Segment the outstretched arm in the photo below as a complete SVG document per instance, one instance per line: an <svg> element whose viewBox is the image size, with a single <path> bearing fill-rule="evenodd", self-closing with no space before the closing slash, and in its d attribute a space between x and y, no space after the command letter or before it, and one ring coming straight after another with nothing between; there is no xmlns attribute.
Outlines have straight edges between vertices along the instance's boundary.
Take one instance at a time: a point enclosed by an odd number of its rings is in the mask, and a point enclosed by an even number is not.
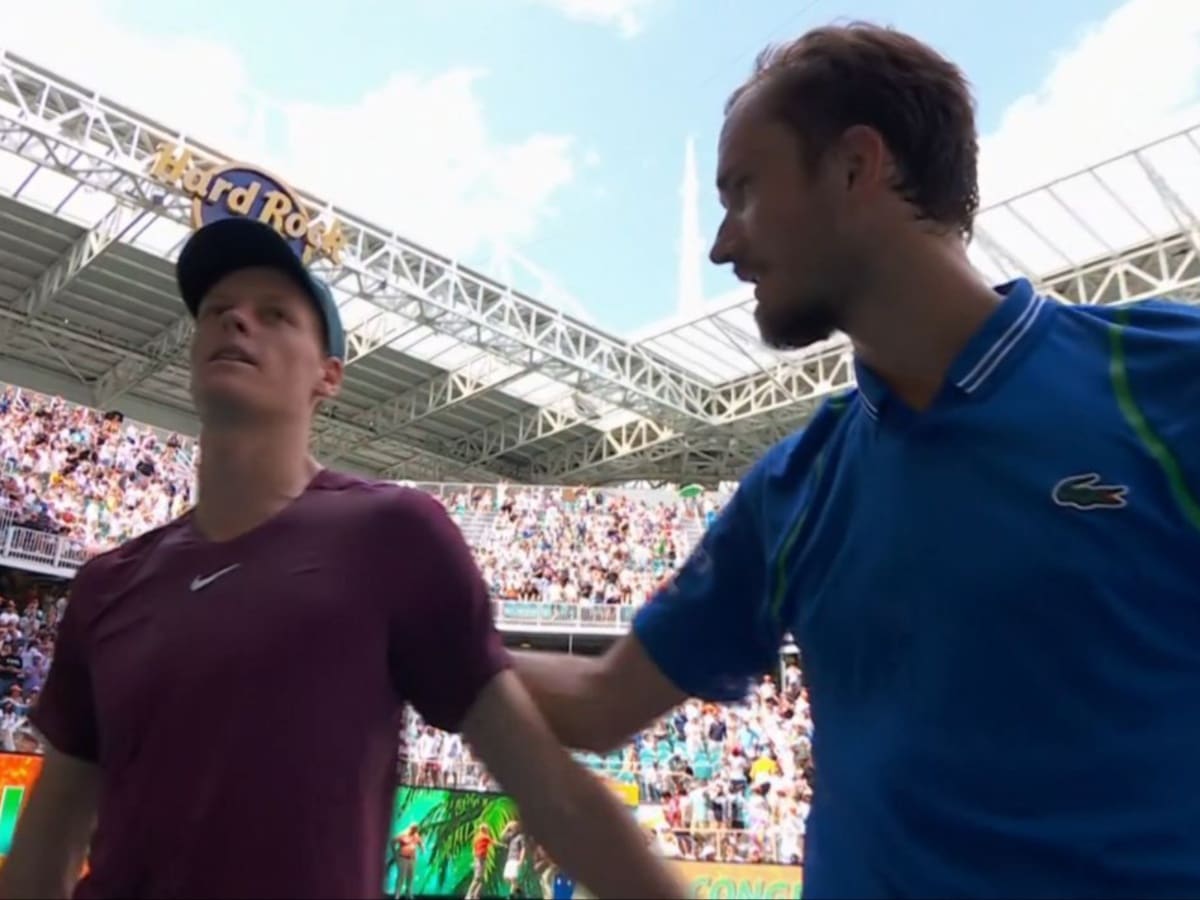
<svg viewBox="0 0 1200 900"><path fill-rule="evenodd" d="M406 569L397 573L390 640L391 673L400 696L410 701L428 724L461 733L495 779L513 796L534 839L547 848L557 864L602 897L683 897L683 888L664 863L647 850L633 819L610 790L568 756L515 673L494 626L486 588L459 530L436 501L418 493L399 491L393 502L381 508L381 561L387 566L395 555L390 548L403 543L408 549Z"/></svg>
<svg viewBox="0 0 1200 900"><path fill-rule="evenodd" d="M742 699L751 678L771 668L782 634L782 619L767 603L766 553L758 513L763 470L757 467L744 480L738 492L676 576L637 613L632 632L618 640L608 652L597 658L541 653L515 653L515 669L558 737L569 746L599 752L610 751L691 695L717 701Z"/></svg>
<svg viewBox="0 0 1200 900"><path fill-rule="evenodd" d="M619 639L607 653L597 658L557 653L525 652L513 654L515 670L560 741L570 747L597 752L608 752L620 746L636 732L648 726L686 698L686 694L661 672L637 637L631 634Z"/></svg>
<svg viewBox="0 0 1200 900"><path fill-rule="evenodd" d="M510 672L500 672L481 692L463 722L464 737L504 789L516 799L522 818L536 841L546 847L555 862L599 897L683 898L684 888L665 862L650 853L634 820L607 787L571 759L558 742L517 677Z"/></svg>

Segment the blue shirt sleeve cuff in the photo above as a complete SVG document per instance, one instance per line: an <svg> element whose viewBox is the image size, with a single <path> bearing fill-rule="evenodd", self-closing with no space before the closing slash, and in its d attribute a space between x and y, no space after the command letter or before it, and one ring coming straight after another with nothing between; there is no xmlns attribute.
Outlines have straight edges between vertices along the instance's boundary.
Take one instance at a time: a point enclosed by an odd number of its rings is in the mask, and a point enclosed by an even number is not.
<svg viewBox="0 0 1200 900"><path fill-rule="evenodd" d="M714 673L713 661L705 658L705 651L694 646L685 635L676 631L670 605L652 599L636 615L633 625L633 632L659 670L682 691L693 697L708 701L726 703L744 700L750 688L750 678L743 676Z"/></svg>

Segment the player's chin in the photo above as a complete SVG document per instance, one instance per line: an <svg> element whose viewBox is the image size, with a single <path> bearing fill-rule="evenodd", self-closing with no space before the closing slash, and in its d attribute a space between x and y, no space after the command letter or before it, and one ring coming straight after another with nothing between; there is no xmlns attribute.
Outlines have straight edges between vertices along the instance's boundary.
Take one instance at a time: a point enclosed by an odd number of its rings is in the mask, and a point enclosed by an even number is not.
<svg viewBox="0 0 1200 900"><path fill-rule="evenodd" d="M787 344L787 335L788 331L786 317L781 315L779 310L771 304L769 300L760 297L754 309L754 316L761 338L768 346L781 347Z"/></svg>
<svg viewBox="0 0 1200 900"><path fill-rule="evenodd" d="M798 350L827 339L836 331L832 318L822 312L783 307L771 307L760 301L755 310L755 319L763 341L770 347L781 350Z"/></svg>
<svg viewBox="0 0 1200 900"><path fill-rule="evenodd" d="M199 410L227 413L240 412L252 412L261 407L269 406L270 396L269 388L256 384L248 383L248 378L217 374L219 375L193 380L193 398Z"/></svg>

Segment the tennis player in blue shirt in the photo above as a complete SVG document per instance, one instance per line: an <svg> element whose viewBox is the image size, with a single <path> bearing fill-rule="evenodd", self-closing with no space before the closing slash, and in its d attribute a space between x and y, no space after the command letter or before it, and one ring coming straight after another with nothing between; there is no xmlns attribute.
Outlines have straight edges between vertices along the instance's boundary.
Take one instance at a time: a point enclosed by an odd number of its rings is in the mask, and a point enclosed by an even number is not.
<svg viewBox="0 0 1200 900"><path fill-rule="evenodd" d="M688 696L730 701L743 697L752 678L775 665L782 634L792 632L800 645L814 721L815 796L807 828L804 897L1064 896L1200 896L1200 311L1158 300L1119 308L1071 307L1038 295L1026 280L990 287L969 264L965 247L977 205L977 139L969 90L959 69L919 42L889 29L858 25L814 30L761 56L754 75L729 101L719 146L718 189L726 211L711 256L754 285L762 338L777 347L803 347L841 330L854 342L858 389L829 399L804 429L767 451L672 583L641 610L632 632L600 659L523 654L517 667L563 741L596 750L617 744Z"/></svg>

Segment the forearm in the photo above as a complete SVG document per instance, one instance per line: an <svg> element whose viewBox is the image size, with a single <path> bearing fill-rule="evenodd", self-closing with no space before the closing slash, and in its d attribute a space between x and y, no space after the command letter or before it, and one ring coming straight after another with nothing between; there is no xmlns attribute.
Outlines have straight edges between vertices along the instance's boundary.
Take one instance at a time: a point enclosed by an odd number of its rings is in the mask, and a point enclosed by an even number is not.
<svg viewBox="0 0 1200 900"><path fill-rule="evenodd" d="M558 866L587 888L592 895L607 898L683 898L686 890L666 861L652 854L631 813L623 808L610 790L593 776L565 759L558 773L549 779L546 788L521 805L521 814L536 840L543 845Z"/></svg>
<svg viewBox="0 0 1200 900"><path fill-rule="evenodd" d="M607 751L618 738L604 733L606 718L602 696L593 687L598 666L596 659L559 653L515 652L513 656L515 671L534 700L541 714L562 744L569 747L597 752Z"/></svg>
<svg viewBox="0 0 1200 900"><path fill-rule="evenodd" d="M47 900L65 900L72 895L83 863L83 853L63 866L56 864L45 865L45 860L34 859L27 852L6 861L0 873L0 898L7 900L21 898L43 898Z"/></svg>
<svg viewBox="0 0 1200 900"><path fill-rule="evenodd" d="M61 831L35 827L39 823L22 821L16 833L12 849L0 871L0 898L48 898L67 898L71 896L81 873L86 855L86 842L70 839Z"/></svg>
<svg viewBox="0 0 1200 900"><path fill-rule="evenodd" d="M71 896L80 877L94 828L99 785L99 770L93 765L67 757L48 747L45 755L40 776L26 804L14 836L12 847L0 871L0 898L63 898Z"/></svg>
<svg viewBox="0 0 1200 900"><path fill-rule="evenodd" d="M500 672L480 693L462 722L463 735L505 790L517 800L522 818L534 838L564 870L601 897L683 897L681 886L663 862L650 853L632 815L621 807L613 793L568 756L537 709L528 687L512 672ZM546 675L555 673L552 667L533 672L535 687L557 698L572 694L569 683L566 690L550 690ZM582 690L578 696L604 698L611 694L607 689ZM560 670L570 679L569 663Z"/></svg>

